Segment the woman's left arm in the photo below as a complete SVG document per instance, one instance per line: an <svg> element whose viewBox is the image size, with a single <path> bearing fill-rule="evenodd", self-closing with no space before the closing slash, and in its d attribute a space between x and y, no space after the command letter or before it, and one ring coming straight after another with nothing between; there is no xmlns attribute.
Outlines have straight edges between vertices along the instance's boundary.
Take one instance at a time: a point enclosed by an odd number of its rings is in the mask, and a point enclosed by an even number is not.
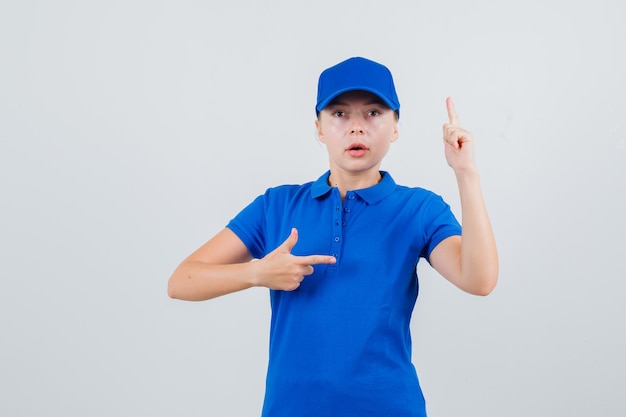
<svg viewBox="0 0 626 417"><path fill-rule="evenodd" d="M482 194L479 177L474 158L474 137L460 126L452 100L448 98L446 102L450 122L443 126L443 132L446 160L455 173L459 189L462 213L462 236L452 236L439 243L430 254L430 263L440 274L464 291L478 295L488 295L496 285L498 277L498 255L494 236Z"/></svg>

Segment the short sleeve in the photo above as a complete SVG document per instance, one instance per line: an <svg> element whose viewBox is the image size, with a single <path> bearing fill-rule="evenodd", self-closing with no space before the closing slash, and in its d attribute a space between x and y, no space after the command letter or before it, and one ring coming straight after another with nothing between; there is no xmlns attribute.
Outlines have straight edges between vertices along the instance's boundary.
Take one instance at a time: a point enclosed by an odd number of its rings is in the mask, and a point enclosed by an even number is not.
<svg viewBox="0 0 626 417"><path fill-rule="evenodd" d="M423 238L425 243L422 255L428 262L431 253L434 248L445 239L451 236L460 235L462 231L461 226L448 205L440 196L433 194L425 207L422 220L424 237Z"/></svg>
<svg viewBox="0 0 626 417"><path fill-rule="evenodd" d="M266 209L265 196L261 195L230 220L226 227L232 230L242 241L248 249L254 258L260 259L265 255L266 241L265 239L267 226L266 221Z"/></svg>

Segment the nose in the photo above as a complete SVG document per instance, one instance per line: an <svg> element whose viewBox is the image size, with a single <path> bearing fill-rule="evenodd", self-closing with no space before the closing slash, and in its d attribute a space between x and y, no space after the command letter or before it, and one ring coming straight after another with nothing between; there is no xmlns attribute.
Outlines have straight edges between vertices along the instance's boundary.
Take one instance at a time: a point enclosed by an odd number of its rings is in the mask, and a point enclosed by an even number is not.
<svg viewBox="0 0 626 417"><path fill-rule="evenodd" d="M354 135L357 134L362 134L364 133L362 117L354 117L352 118L351 129L350 134Z"/></svg>

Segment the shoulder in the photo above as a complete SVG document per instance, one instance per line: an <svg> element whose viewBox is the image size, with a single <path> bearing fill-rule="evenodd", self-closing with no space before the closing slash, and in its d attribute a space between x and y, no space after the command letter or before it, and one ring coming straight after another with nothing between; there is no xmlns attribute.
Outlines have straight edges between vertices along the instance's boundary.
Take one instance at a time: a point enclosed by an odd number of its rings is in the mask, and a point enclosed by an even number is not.
<svg viewBox="0 0 626 417"><path fill-rule="evenodd" d="M409 186L398 184L396 184L395 193L403 194L420 197L426 198L433 197L437 197L437 194L430 190L423 188L415 186Z"/></svg>
<svg viewBox="0 0 626 417"><path fill-rule="evenodd" d="M378 185L373 188L378 195L380 197L409 198L426 199L436 197L438 196L431 191L421 187L403 185L397 183L389 172L381 171L382 177Z"/></svg>
<svg viewBox="0 0 626 417"><path fill-rule="evenodd" d="M410 203L422 207L426 205L441 203L445 204L444 200L442 196L430 190L421 187L401 185L396 185L393 192L390 196L393 200L405 203Z"/></svg>
<svg viewBox="0 0 626 417"><path fill-rule="evenodd" d="M263 195L267 198L274 199L286 198L295 196L302 195L310 194L311 187L313 183L312 182L308 182L303 184L286 184L274 186L266 189Z"/></svg>
<svg viewBox="0 0 626 417"><path fill-rule="evenodd" d="M260 204L267 210L281 210L307 204L312 200L312 194L311 192L312 182L301 184L286 184L274 186L266 189L264 193L258 196L256 200L256 204Z"/></svg>
<svg viewBox="0 0 626 417"><path fill-rule="evenodd" d="M409 186L398 184L394 184L393 190L386 199L389 205L409 215L418 215L425 218L436 216L440 213L450 211L449 205L442 196L430 190L421 187L413 186Z"/></svg>
<svg viewBox="0 0 626 417"><path fill-rule="evenodd" d="M266 195L284 196L307 195L314 197L318 197L327 194L331 188L328 184L328 178L331 171L327 171L316 180L300 184L286 184L268 188L266 191Z"/></svg>

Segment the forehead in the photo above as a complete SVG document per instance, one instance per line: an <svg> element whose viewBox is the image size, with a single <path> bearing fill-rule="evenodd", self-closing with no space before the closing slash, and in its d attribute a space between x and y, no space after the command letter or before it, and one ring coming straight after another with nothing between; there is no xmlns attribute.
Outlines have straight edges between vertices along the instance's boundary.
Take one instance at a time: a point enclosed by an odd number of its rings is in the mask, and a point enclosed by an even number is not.
<svg viewBox="0 0 626 417"><path fill-rule="evenodd" d="M340 105L361 104L374 104L381 105L387 108L387 105L376 95L367 91L355 90L356 91L351 91L341 94L333 99L328 105L327 107Z"/></svg>

